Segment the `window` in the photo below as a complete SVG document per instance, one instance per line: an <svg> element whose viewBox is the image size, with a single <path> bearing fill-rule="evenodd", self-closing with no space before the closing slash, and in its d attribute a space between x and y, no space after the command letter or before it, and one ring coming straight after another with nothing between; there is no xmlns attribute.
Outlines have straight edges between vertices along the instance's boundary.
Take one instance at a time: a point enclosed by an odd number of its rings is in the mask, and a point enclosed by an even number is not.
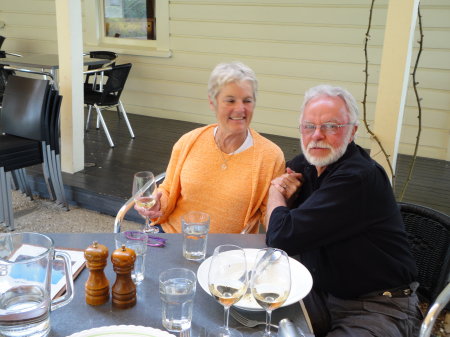
<svg viewBox="0 0 450 337"><path fill-rule="evenodd" d="M104 16L104 31L106 37L125 38L133 39L154 40L156 36L155 31L155 21L154 0L104 0L104 6L103 10Z"/></svg>
<svg viewBox="0 0 450 337"><path fill-rule="evenodd" d="M121 54L151 56L160 57L170 57L171 53L169 49L169 0L84 0L83 8L84 10L83 20L84 30L84 41L86 48L91 50L98 49L109 49Z"/></svg>

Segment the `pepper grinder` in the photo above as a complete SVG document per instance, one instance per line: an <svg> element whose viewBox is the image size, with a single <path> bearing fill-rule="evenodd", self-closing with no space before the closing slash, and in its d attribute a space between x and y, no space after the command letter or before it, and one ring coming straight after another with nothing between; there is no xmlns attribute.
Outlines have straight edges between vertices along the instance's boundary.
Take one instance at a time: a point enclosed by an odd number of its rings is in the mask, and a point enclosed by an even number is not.
<svg viewBox="0 0 450 337"><path fill-rule="evenodd" d="M95 241L84 252L87 267L90 271L88 278L85 284L85 289L86 303L95 306L103 304L109 300L109 282L104 273L104 269L107 263L108 251L107 247Z"/></svg>
<svg viewBox="0 0 450 337"><path fill-rule="evenodd" d="M131 272L134 267L136 256L135 251L122 245L122 246L114 251L111 256L111 260L113 264L113 268L116 273L116 280L112 288L112 301L113 305L121 309L125 309L134 306L136 303L136 287L131 277Z"/></svg>

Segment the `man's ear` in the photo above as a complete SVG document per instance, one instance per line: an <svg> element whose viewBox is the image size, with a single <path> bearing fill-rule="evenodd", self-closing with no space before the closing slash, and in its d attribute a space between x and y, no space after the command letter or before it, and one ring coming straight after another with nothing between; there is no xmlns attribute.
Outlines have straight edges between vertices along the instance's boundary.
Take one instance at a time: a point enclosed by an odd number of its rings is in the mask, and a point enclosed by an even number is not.
<svg viewBox="0 0 450 337"><path fill-rule="evenodd" d="M355 135L358 129L358 125L354 125L352 130L352 134L350 138L349 143L353 141L354 141L355 137Z"/></svg>

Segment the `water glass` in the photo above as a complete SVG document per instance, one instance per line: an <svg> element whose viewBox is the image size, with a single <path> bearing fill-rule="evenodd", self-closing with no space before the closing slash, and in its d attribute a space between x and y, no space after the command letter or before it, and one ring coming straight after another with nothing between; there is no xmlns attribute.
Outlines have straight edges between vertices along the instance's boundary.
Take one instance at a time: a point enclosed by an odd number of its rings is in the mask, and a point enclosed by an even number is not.
<svg viewBox="0 0 450 337"><path fill-rule="evenodd" d="M193 310L193 302L196 290L196 276L194 272L185 268L172 268L161 273L159 277L159 289L162 306L162 325L169 331L174 332L178 332L190 329L192 320Z"/></svg>
<svg viewBox="0 0 450 337"><path fill-rule="evenodd" d="M204 259L206 254L207 236L210 226L210 217L207 213L201 212L193 211L186 214L181 217L183 236L183 255L186 259L194 261L200 261Z"/></svg>
<svg viewBox="0 0 450 337"><path fill-rule="evenodd" d="M148 235L145 233L137 231L128 231L115 234L116 248L121 248L123 244L126 247L134 250L136 254L136 258L134 266L131 275L133 282L137 285L141 283L144 279L145 273L145 258L147 250Z"/></svg>

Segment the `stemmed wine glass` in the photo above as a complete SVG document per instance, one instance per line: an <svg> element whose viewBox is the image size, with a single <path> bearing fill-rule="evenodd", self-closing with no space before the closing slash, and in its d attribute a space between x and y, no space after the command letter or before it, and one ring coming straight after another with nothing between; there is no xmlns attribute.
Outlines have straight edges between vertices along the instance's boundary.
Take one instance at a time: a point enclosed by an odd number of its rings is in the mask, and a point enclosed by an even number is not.
<svg viewBox="0 0 450 337"><path fill-rule="evenodd" d="M156 188L156 184L154 176L152 172L148 171L137 172L134 176L132 194L134 198L136 205L147 210L151 209L155 205L156 201L153 194ZM157 233L159 232L158 228L150 225L150 220L147 216L143 216L145 220L145 225L142 232L151 233Z"/></svg>
<svg viewBox="0 0 450 337"><path fill-rule="evenodd" d="M266 248L258 251L250 283L252 294L256 301L266 312L266 326L265 330L252 334L253 337L271 337L275 335L270 330L271 317L272 311L284 304L289 295L291 286L291 279L289 261L287 254L282 250L271 248Z"/></svg>
<svg viewBox="0 0 450 337"><path fill-rule="evenodd" d="M209 289L212 295L220 304L224 306L224 326L212 331L208 333L208 337L242 337L241 333L234 329L230 329L228 325L229 321L229 308L235 303L239 301L246 292L248 285L247 263L244 249L234 245L222 245L215 248L211 261L209 269L208 280Z"/></svg>

